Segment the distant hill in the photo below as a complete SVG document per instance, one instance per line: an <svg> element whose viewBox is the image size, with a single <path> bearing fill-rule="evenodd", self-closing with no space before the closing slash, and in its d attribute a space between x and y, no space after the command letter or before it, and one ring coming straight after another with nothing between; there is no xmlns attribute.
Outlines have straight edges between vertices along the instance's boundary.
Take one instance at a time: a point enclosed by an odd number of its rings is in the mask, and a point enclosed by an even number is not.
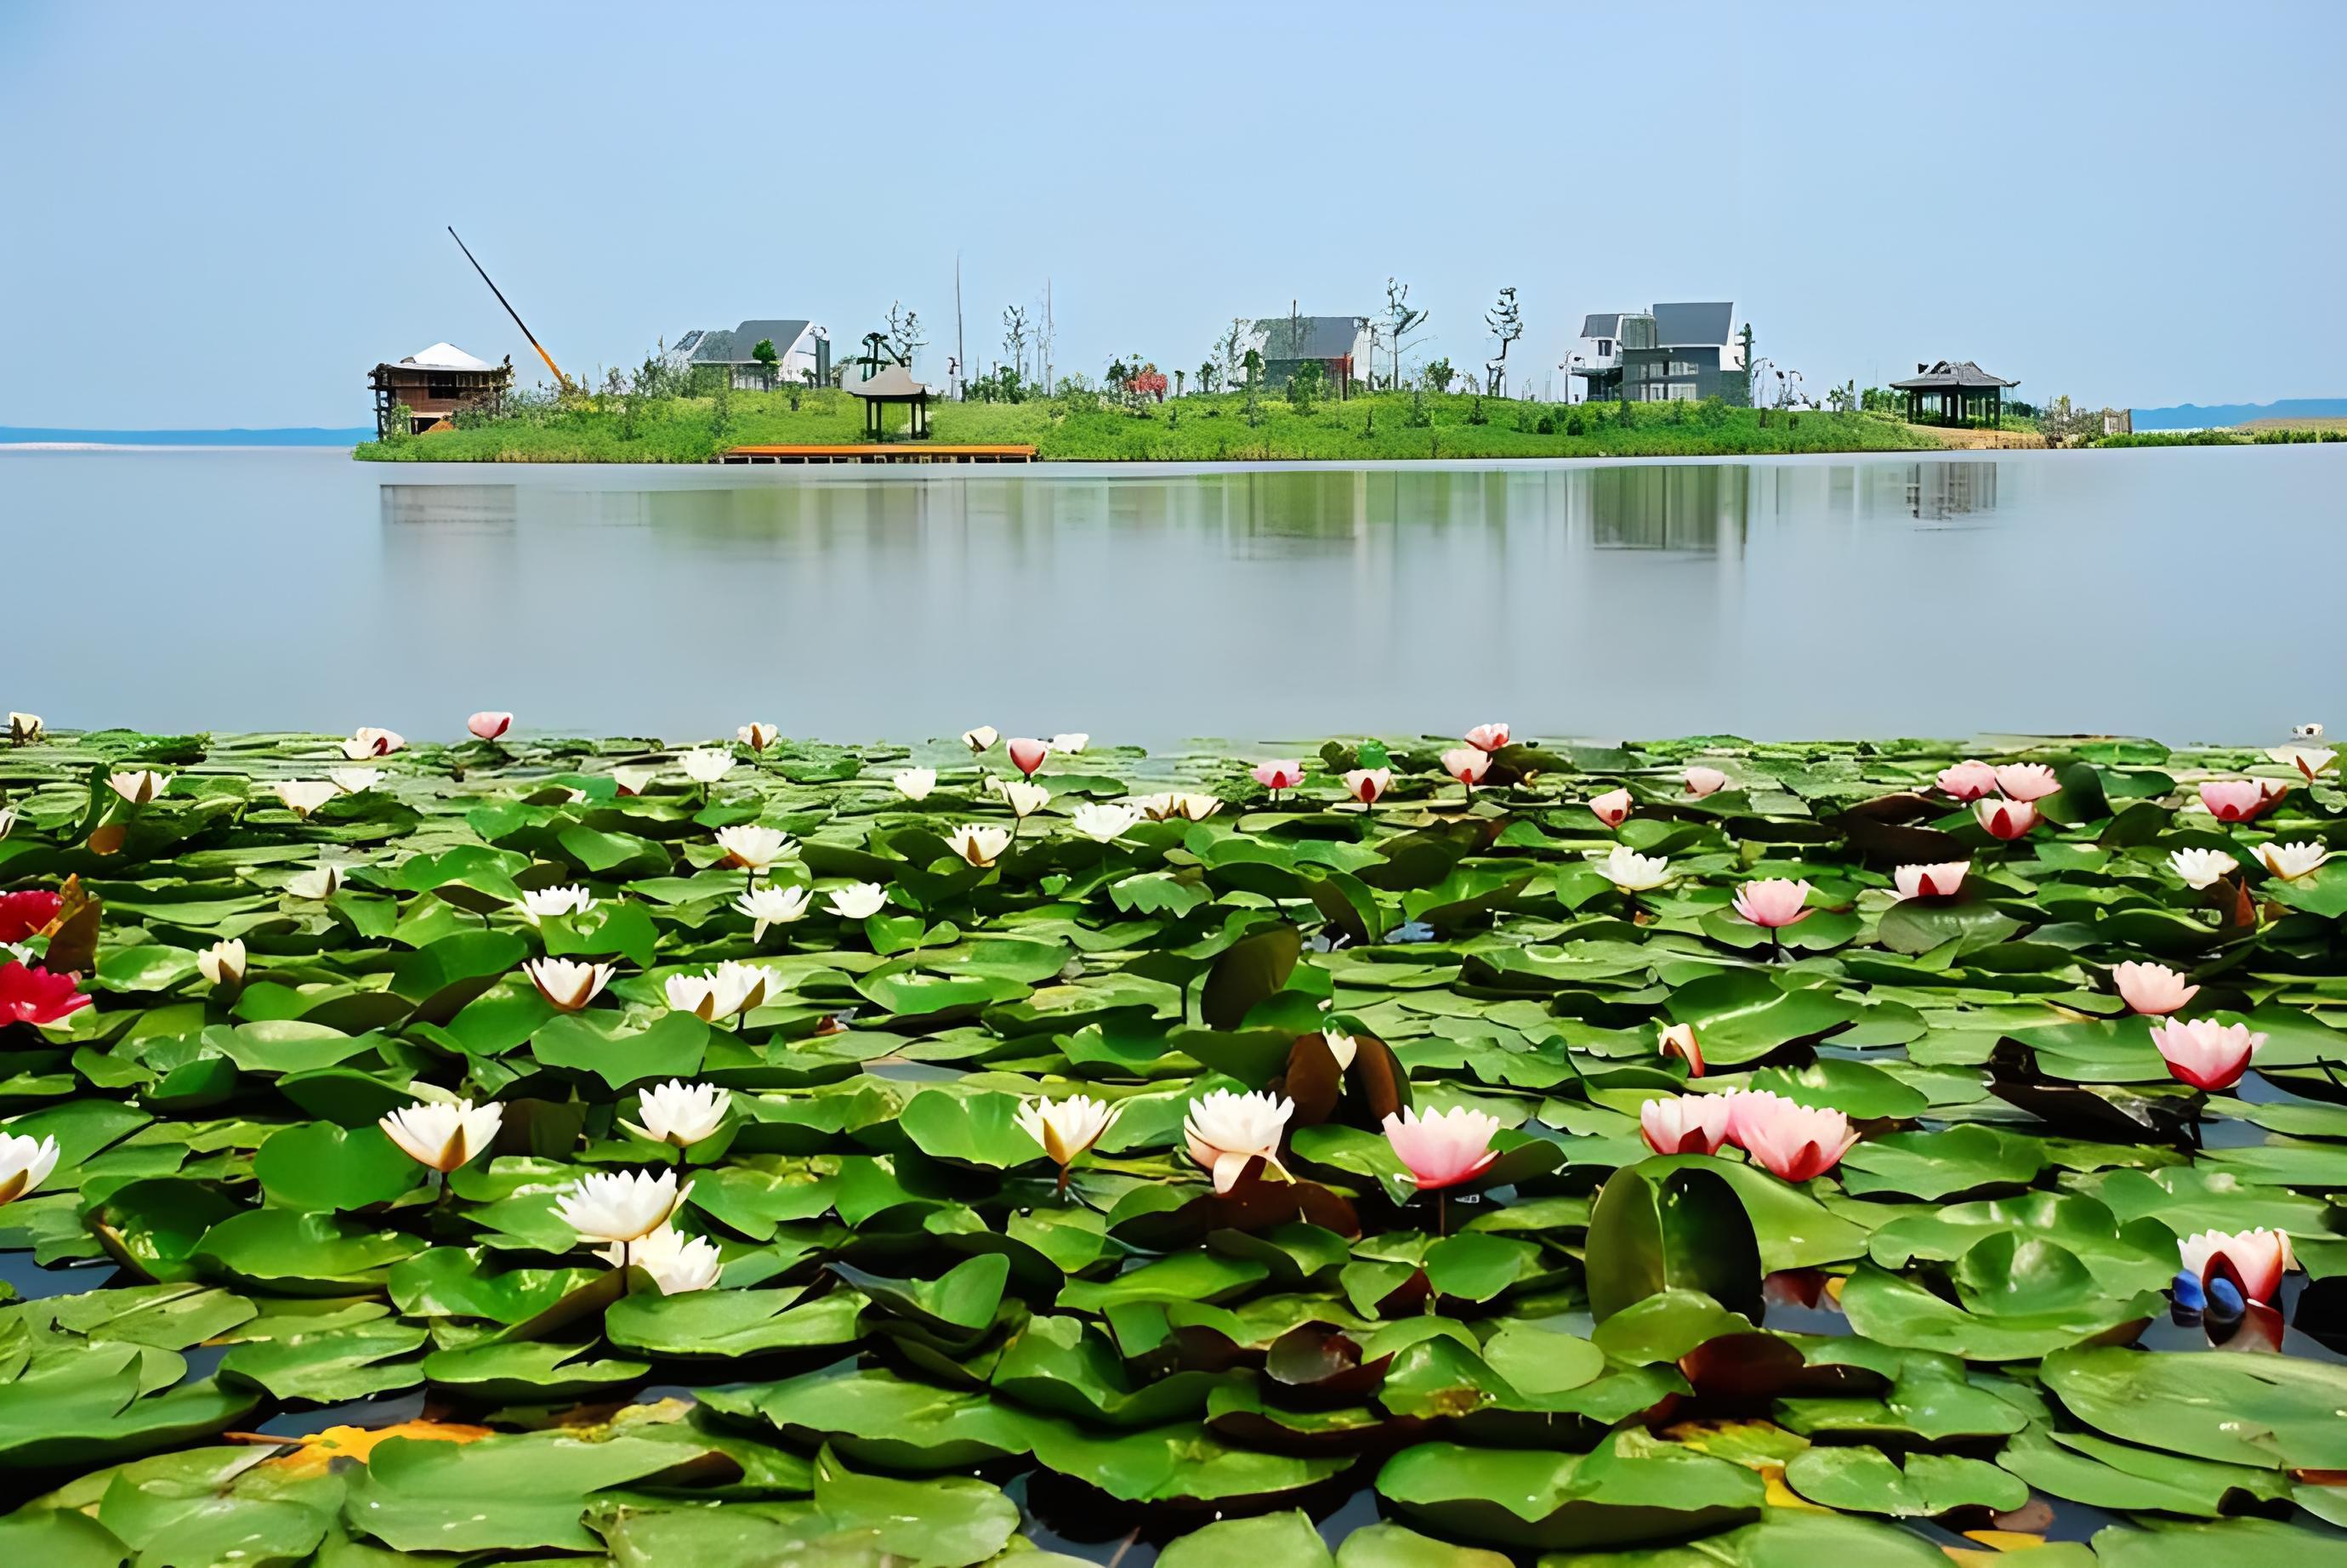
<svg viewBox="0 0 2347 1568"><path fill-rule="evenodd" d="M2264 405L2181 405L2163 408L2133 410L2133 427L2138 431L2228 427L2254 420L2277 421L2347 416L2347 398L2305 398L2282 400Z"/></svg>
<svg viewBox="0 0 2347 1568"><path fill-rule="evenodd" d="M118 446L338 447L374 439L375 433L372 426L333 429L317 427L188 430L97 430L0 425L0 445L48 444Z"/></svg>

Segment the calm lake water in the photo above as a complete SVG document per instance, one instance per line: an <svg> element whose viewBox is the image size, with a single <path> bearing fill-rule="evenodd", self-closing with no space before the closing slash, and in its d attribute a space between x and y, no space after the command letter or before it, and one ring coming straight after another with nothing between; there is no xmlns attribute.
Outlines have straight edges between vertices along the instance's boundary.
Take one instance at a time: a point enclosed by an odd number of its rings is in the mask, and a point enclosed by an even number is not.
<svg viewBox="0 0 2347 1568"><path fill-rule="evenodd" d="M0 551L16 616L0 671L0 702L71 727L348 729L362 723L446 736L476 708L512 708L529 730L708 736L753 717L835 741L948 734L984 721L1014 733L1073 729L1160 747L1203 736L1263 739L1351 732L1445 733L1494 716L1540 736L1655 736L1726 731L1760 738L2113 730L2178 740L2263 741L2310 717L2343 723L2332 595L2347 571L2347 445L1730 462L1162 470L1095 466L951 472L369 465L318 451L0 452Z"/></svg>

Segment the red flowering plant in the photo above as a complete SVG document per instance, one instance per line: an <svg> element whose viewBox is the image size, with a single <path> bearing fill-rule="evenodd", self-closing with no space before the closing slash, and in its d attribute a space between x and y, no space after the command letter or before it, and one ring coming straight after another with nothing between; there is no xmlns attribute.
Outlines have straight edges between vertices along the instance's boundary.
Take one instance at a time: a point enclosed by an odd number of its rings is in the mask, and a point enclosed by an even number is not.
<svg viewBox="0 0 2347 1568"><path fill-rule="evenodd" d="M75 975L52 973L45 968L13 961L0 966L0 1027L15 1021L37 1026L56 1023L91 1003L91 999L79 991Z"/></svg>
<svg viewBox="0 0 2347 1568"><path fill-rule="evenodd" d="M64 899L58 894L41 890L0 893L0 942L12 943L20 942L46 929L58 917Z"/></svg>

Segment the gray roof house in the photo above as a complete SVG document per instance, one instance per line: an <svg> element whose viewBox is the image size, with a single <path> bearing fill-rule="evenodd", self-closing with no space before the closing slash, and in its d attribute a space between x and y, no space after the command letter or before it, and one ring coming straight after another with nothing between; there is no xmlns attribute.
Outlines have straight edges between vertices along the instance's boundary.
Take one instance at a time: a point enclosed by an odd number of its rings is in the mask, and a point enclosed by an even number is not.
<svg viewBox="0 0 2347 1568"><path fill-rule="evenodd" d="M695 329L683 333L669 351L670 363L682 368L702 365L732 367L733 385L748 390L763 384L763 372L753 354L761 341L771 341L779 358L775 374L777 384L803 381L811 371L818 383L829 380L830 345L826 330L805 319L753 318L731 329Z"/></svg>
<svg viewBox="0 0 2347 1568"><path fill-rule="evenodd" d="M1318 363L1330 395L1341 397L1348 395L1352 383L1368 375L1370 366L1370 339L1367 316L1302 315L1292 313L1254 320L1242 347L1254 347L1264 362L1264 385L1267 388L1282 387L1303 362Z"/></svg>
<svg viewBox="0 0 2347 1568"><path fill-rule="evenodd" d="M1667 401L1716 397L1740 405L1750 396L1741 340L1735 325L1732 301L1658 302L1644 311L1590 313L1584 316L1582 350L1571 362L1571 374L1584 383L1586 400Z"/></svg>

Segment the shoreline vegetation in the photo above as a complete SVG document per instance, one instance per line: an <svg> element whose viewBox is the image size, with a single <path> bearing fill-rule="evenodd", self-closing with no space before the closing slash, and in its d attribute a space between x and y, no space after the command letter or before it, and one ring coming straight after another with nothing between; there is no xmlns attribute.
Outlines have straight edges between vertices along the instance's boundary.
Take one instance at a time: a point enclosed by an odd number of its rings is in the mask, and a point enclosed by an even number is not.
<svg viewBox="0 0 2347 1568"><path fill-rule="evenodd" d="M2126 1568L2333 1561L2347 1511L2347 1249L2336 1200L2347 1183L2347 802L2315 725L2273 749L2173 749L2148 740L1543 743L1488 722L1450 736L1152 755L1084 734L825 745L755 723L701 745L530 736L484 711L451 736L56 733L12 713L0 780L0 1354L1 1542L27 1567L149 1562L1067 1564L1147 1535L1163 1566L1704 1563L1949 1568L1942 1543L2014 1522Z"/></svg>

